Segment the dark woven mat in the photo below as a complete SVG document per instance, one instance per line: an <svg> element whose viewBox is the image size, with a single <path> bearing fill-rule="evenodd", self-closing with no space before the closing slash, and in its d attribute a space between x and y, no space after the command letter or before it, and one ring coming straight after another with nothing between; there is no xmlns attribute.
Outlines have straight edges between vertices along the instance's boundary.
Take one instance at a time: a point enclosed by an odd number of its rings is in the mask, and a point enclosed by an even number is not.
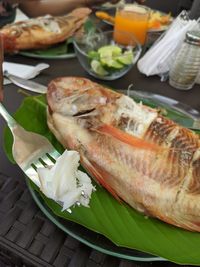
<svg viewBox="0 0 200 267"><path fill-rule="evenodd" d="M125 260L107 255L97 251L83 244L60 230L44 216L34 202L24 182L6 176L0 173L0 267L9 266L34 266L79 267L87 266L90 267L108 267L113 266L126 267L171 266L176 266L175 264L164 262L144 263Z"/></svg>

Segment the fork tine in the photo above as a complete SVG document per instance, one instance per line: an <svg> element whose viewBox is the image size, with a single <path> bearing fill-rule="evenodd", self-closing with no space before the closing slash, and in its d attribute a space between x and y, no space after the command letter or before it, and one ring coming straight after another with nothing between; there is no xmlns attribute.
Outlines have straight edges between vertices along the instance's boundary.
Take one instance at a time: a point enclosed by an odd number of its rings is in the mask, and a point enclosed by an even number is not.
<svg viewBox="0 0 200 267"><path fill-rule="evenodd" d="M42 163L38 158L38 160L32 163L31 165L34 166L34 167L37 171L38 168L42 168L48 164L42 164Z"/></svg>
<svg viewBox="0 0 200 267"><path fill-rule="evenodd" d="M39 187L41 186L38 175L37 169L39 168L43 168L47 166L51 166L55 163L49 159L46 155L43 155L42 157L32 163L31 166L30 166L25 170L24 171L27 176Z"/></svg>
<svg viewBox="0 0 200 267"><path fill-rule="evenodd" d="M40 161L44 163L44 165L51 166L55 163L46 155L43 155L40 159Z"/></svg>
<svg viewBox="0 0 200 267"><path fill-rule="evenodd" d="M41 185L39 179L37 171L34 167L30 167L26 170L24 170L25 173L28 178L35 184L40 188Z"/></svg>
<svg viewBox="0 0 200 267"><path fill-rule="evenodd" d="M47 153L46 155L51 157L49 158L51 158L55 161L58 160L56 159L62 155L56 150L54 150L52 151Z"/></svg>

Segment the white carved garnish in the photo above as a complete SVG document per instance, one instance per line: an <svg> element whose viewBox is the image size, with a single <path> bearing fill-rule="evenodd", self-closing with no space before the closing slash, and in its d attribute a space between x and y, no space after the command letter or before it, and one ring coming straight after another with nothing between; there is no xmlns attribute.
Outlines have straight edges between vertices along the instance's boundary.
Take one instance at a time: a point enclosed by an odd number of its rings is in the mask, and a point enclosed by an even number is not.
<svg viewBox="0 0 200 267"><path fill-rule="evenodd" d="M79 153L75 151L66 151L59 157L54 165L50 167L38 168L38 173L41 185L40 189L46 196L52 199L61 204L64 210L69 210L69 208L75 205L82 205L89 208L89 203L92 193L95 189L91 182L90 177L85 173L79 170L78 171L80 157Z"/></svg>

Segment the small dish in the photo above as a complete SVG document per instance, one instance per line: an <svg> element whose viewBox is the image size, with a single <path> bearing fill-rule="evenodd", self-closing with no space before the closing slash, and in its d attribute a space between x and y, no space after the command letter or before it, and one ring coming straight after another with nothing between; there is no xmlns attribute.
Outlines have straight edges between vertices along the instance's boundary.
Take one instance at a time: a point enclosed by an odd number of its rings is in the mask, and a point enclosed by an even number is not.
<svg viewBox="0 0 200 267"><path fill-rule="evenodd" d="M74 39L74 46L75 52L80 63L85 70L91 75L96 78L103 80L114 80L119 78L126 74L133 66L137 61L140 55L142 50L140 45L133 35L129 33L125 32L119 32L109 31L105 32L98 31L94 32L88 33Z"/></svg>

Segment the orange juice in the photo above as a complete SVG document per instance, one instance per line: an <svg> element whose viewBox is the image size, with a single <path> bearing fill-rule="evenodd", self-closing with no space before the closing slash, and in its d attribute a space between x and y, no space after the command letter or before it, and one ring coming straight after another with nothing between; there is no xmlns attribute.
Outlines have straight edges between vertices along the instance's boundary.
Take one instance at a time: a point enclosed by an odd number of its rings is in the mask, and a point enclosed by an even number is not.
<svg viewBox="0 0 200 267"><path fill-rule="evenodd" d="M141 45L145 43L147 31L149 15L149 9L145 7L141 7L136 5L126 5L123 7L118 9L116 13L115 19L114 36L115 40L120 43L128 45L129 41L128 36L124 37L125 36L120 33L124 32L127 32L132 33Z"/></svg>

